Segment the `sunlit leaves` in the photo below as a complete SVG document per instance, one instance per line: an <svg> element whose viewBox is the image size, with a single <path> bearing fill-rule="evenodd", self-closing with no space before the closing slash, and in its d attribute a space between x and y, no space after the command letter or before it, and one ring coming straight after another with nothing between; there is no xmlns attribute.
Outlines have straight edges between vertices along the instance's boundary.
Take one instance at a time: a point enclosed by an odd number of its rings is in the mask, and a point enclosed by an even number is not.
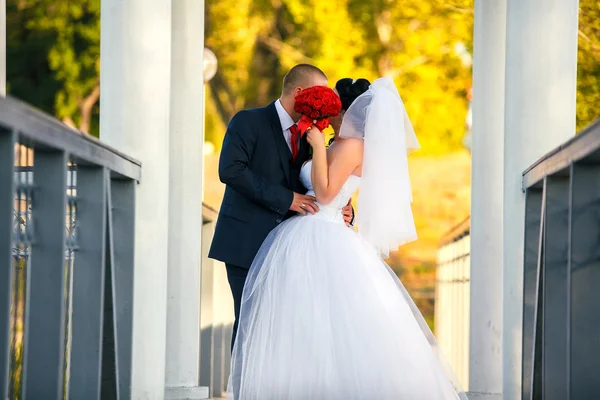
<svg viewBox="0 0 600 400"><path fill-rule="evenodd" d="M600 103L600 1L594 0L580 0L579 27L578 74L577 97L577 129L581 130L600 116L600 110L598 106Z"/></svg>
<svg viewBox="0 0 600 400"><path fill-rule="evenodd" d="M207 44L216 52L220 62L220 77L212 83L210 100L215 100L222 122L226 123L233 113L241 108L263 105L279 95L281 79L287 70L299 62L311 62L323 69L330 79L330 84L343 77L365 77L371 80L384 75L393 76L407 105L426 152L439 152L460 146L467 106L466 93L470 85L470 66L456 50L459 44L468 49L471 45L472 19L472 1L454 1L449 7L446 1L434 0L429 1L411 0L401 2L388 0L207 0L210 28L207 32ZM211 120L210 128L222 129L222 124ZM209 133L218 143L220 134Z"/></svg>

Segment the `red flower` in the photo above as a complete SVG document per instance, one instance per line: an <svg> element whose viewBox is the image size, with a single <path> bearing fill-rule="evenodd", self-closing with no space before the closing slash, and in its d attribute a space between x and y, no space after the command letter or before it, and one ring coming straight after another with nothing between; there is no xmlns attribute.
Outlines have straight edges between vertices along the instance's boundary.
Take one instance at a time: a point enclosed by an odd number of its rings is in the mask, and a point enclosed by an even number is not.
<svg viewBox="0 0 600 400"><path fill-rule="evenodd" d="M296 112L300 113L303 117L298 125L303 135L308 128L314 124L321 130L325 129L329 124L329 118L337 115L340 113L342 105L339 98L332 89L322 86L316 86L303 90L296 98L294 108Z"/></svg>

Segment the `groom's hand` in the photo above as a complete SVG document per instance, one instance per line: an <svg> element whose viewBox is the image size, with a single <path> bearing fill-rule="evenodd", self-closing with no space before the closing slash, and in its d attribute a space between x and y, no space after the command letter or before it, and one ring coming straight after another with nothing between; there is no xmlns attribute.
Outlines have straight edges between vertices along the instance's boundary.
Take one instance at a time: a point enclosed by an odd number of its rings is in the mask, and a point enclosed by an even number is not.
<svg viewBox="0 0 600 400"><path fill-rule="evenodd" d="M353 213L353 208L351 204L351 199L349 202L342 210L343 217L346 224L348 227L351 224L354 216Z"/></svg>
<svg viewBox="0 0 600 400"><path fill-rule="evenodd" d="M318 207L315 203L316 199L314 196L310 196L297 193L294 192L294 196L293 201L289 209L298 213L302 215L306 215L309 211L312 215L319 211Z"/></svg>

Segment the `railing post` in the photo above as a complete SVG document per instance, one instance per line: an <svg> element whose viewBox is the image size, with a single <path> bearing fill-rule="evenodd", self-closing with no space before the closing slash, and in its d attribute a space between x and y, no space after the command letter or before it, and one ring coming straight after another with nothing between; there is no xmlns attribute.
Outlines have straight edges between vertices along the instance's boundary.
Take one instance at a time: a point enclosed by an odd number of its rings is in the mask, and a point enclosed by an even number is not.
<svg viewBox="0 0 600 400"><path fill-rule="evenodd" d="M529 399L532 387L533 355L534 347L535 317L536 311L538 290L537 285L537 274L540 240L540 232L543 197L543 190L535 188L529 188L526 193L525 227L524 254L524 282L523 305L523 362L522 369L523 373L522 382L522 399Z"/></svg>
<svg viewBox="0 0 600 400"><path fill-rule="evenodd" d="M569 204L570 182L569 177L557 176L550 176L547 180L545 231L544 258L543 303L543 361L544 391L546 400L568 400L567 369L567 331L568 327L567 316L567 282L568 266Z"/></svg>
<svg viewBox="0 0 600 400"><path fill-rule="evenodd" d="M0 189L0 234L0 284L2 288L0 292L0 398L5 399L9 396L8 392L10 361L10 329L12 273L13 268L12 255L12 245L15 195L14 176L16 133L5 129L0 129Z"/></svg>
<svg viewBox="0 0 600 400"><path fill-rule="evenodd" d="M101 167L87 167L79 166L77 170L77 208L78 248L74 262L73 274L72 329L69 399L100 399L103 312L104 294L106 223L106 177L109 171Z"/></svg>
<svg viewBox="0 0 600 400"><path fill-rule="evenodd" d="M106 283L111 285L115 342L115 354L118 400L127 400L131 398L133 326L134 259L135 227L135 188L136 182L132 180L121 180L111 179L108 188L108 217L109 225L108 230L110 262L109 261L111 282Z"/></svg>
<svg viewBox="0 0 600 400"><path fill-rule="evenodd" d="M204 238L202 245L202 260L209 261L203 263L201 271L201 297L200 324L201 328L200 341L200 385L208 387L212 386L213 380L214 350L213 346L214 328L214 284L213 261L208 259L208 251L211 243L205 238L212 238L214 230L214 222L203 223L202 232L202 238Z"/></svg>
<svg viewBox="0 0 600 400"><path fill-rule="evenodd" d="M545 259L547 206L547 179L544 178L542 194L540 220L536 266L535 271L535 294L532 343L533 343L531 361L531 376L530 380L531 384L529 400L544 399L543 372L542 364L544 356L544 338L543 334L544 320L544 298L545 263Z"/></svg>
<svg viewBox="0 0 600 400"><path fill-rule="evenodd" d="M568 287L569 315L569 358L568 385L571 399L585 399L597 397L600 392L600 382L598 375L600 364L598 341L600 334L600 320L598 316L598 306L600 302L600 250L598 244L600 233L600 165L590 165L586 163L575 163L572 168L572 190L570 238L570 278Z"/></svg>
<svg viewBox="0 0 600 400"><path fill-rule="evenodd" d="M65 320L65 302L66 240L65 217L67 198L66 190L67 182L67 154L63 151L41 151L35 150L34 157L34 192L32 202L32 218L34 222L35 238L32 245L30 267L27 284L25 343L23 377L24 377L23 398L63 400L64 386Z"/></svg>

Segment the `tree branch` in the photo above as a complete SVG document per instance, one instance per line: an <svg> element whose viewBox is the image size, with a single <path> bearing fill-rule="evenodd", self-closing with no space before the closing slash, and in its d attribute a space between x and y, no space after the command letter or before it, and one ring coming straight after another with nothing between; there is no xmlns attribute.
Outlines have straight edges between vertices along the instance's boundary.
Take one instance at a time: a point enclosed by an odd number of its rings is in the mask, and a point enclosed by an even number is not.
<svg viewBox="0 0 600 400"><path fill-rule="evenodd" d="M257 37L257 41L264 45L275 54L279 56L284 52L289 52L291 55L297 62L313 64L315 61L308 57L293 47L283 42L271 37L261 35Z"/></svg>
<svg viewBox="0 0 600 400"><path fill-rule="evenodd" d="M99 82L92 91L80 104L80 113L81 121L79 129L84 133L89 134L91 122L92 112L93 107L97 102L99 98L100 94L100 87Z"/></svg>
<svg viewBox="0 0 600 400"><path fill-rule="evenodd" d="M426 56L419 56L403 64L402 67L394 69L390 71L389 72L391 77L395 78L396 77L400 75L401 75L407 71L420 65L422 65L428 62L429 60L430 59Z"/></svg>
<svg viewBox="0 0 600 400"><path fill-rule="evenodd" d="M387 47L391 39L392 31L393 31L391 23L391 13L387 10L379 14L375 18L375 23L378 36L381 43L384 47Z"/></svg>
<svg viewBox="0 0 600 400"><path fill-rule="evenodd" d="M474 14L474 10L473 9L469 9L463 8L448 4L444 4L444 8L450 9L450 10L461 13L466 14Z"/></svg>
<svg viewBox="0 0 600 400"><path fill-rule="evenodd" d="M69 127L75 130L79 130L74 122L71 117L64 117L62 120L63 123Z"/></svg>
<svg viewBox="0 0 600 400"><path fill-rule="evenodd" d="M591 48L596 51L600 51L600 46L596 43L587 35L580 29L578 31L579 38L580 37L590 44Z"/></svg>
<svg viewBox="0 0 600 400"><path fill-rule="evenodd" d="M210 90L212 95L211 97L214 101L217 111L223 123L227 125L233 116L235 111L231 105L233 100L230 97L232 96L228 91L227 87L224 82L218 71L213 79L209 83ZM221 93L228 98L227 102L229 106L228 108L226 104L222 99Z"/></svg>

